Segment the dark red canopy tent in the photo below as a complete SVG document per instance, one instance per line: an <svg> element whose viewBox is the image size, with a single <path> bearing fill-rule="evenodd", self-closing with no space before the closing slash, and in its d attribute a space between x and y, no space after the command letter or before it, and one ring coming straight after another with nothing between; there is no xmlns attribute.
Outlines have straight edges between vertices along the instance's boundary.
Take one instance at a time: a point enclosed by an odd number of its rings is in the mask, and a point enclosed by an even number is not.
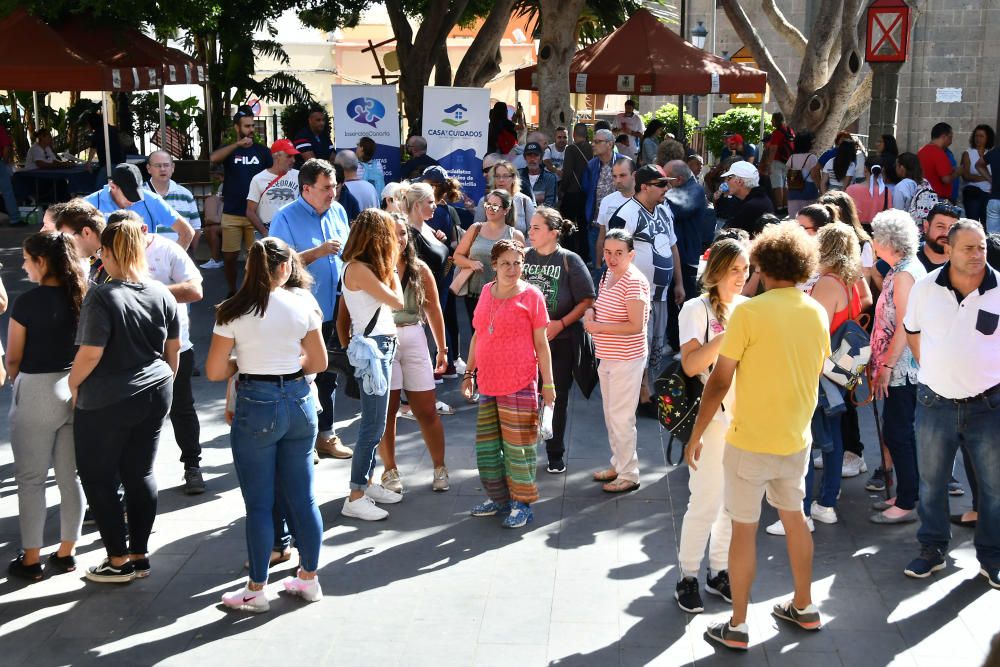
<svg viewBox="0 0 1000 667"><path fill-rule="evenodd" d="M687 42L647 10L639 9L618 29L598 42L579 51L574 55L570 69L570 91L578 93L656 95L705 95L713 93L764 93L766 86L766 73L708 53ZM515 87L520 90L537 90L537 64L515 70Z"/></svg>

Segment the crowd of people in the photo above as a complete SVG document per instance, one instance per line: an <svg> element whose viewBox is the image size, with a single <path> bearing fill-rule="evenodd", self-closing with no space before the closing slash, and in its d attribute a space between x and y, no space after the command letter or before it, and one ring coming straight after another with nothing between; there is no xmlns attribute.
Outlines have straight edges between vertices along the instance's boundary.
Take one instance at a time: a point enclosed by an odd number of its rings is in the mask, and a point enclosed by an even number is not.
<svg viewBox="0 0 1000 667"><path fill-rule="evenodd" d="M776 114L775 131L761 150L733 136L720 165L700 179L702 163L654 121L646 128L631 103L612 127L556 129L554 144L536 130L519 142L505 115L491 123L492 150L482 162L487 194L474 203L413 135L403 183L387 183L369 142L335 154L320 111L294 140L280 139L267 149L253 141L253 113L241 108L233 119L236 140L211 154L225 169L219 241L228 295L218 306L204 373L209 381L228 382L231 451L245 504L249 577L242 588L222 596L225 606L257 613L268 610L268 568L299 549L299 570L282 585L308 602L322 599L318 570L323 527L312 486L318 456L350 460L350 482L341 512L348 520L383 521L411 484L400 472L395 453L397 418L415 418L433 463L432 491L449 491L444 416L455 411L437 398L437 383L461 376L461 396L478 406L474 451L485 498L469 510L474 517L501 516L503 528L519 529L533 521L539 449L544 445L548 474L565 474L568 399L575 382L587 398L598 384L611 461L591 476L608 493L628 493L641 486L636 417L660 415L654 382L671 360L705 387L686 448L690 495L682 527L675 599L686 613L704 611L698 579L707 548L706 591L734 605L731 621L710 627L708 637L736 650L749 646L747 611L763 497L780 516L766 531L787 539L795 595L772 610L776 617L813 631L822 624L810 587L815 525L837 523L842 477L866 473L855 401L862 388L881 401L881 464L865 485L868 490L896 489L871 508L870 520L879 524L919 523L919 554L904 570L921 579L944 567L952 523L975 527L977 556L990 586L1000 589L1000 468L989 439L1000 394L1000 296L993 252L1000 249L999 158L990 127L979 126L960 162L947 159L952 129L940 123L915 157L884 136L878 155L864 156L847 133L825 155L816 155L807 132L796 133ZM196 370L187 305L203 298L202 275L186 250L202 226L189 193L170 179L172 160L162 150L150 157L148 183L135 166L120 163L98 193L48 209L44 228L24 241L24 271L37 286L13 302L5 372L15 384L11 418L22 544L9 572L24 579L41 580L46 477L53 466L60 495L60 545L48 558L49 573L71 571L86 507L96 522L108 557L84 574L92 582L126 582L152 573L147 543L156 515L157 483L152 471L163 421L170 416L188 493L202 493L200 428L190 383ZM861 331L872 354L859 388L832 380L848 339ZM336 389L360 397L360 424L351 448L334 431ZM975 510L949 517L948 496L965 492L951 474L960 449ZM471 337L464 339L456 308L463 299ZM236 263L246 253L242 281Z"/></svg>

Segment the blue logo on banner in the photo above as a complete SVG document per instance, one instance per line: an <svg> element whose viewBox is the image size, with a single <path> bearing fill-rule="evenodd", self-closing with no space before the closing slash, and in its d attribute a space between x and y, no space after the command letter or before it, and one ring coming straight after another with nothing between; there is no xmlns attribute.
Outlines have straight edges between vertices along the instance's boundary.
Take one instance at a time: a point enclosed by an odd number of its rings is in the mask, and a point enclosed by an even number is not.
<svg viewBox="0 0 1000 667"><path fill-rule="evenodd" d="M450 125L454 127L458 127L470 121L464 117L468 110L467 108L460 104L455 104L445 109L444 108L444 113L449 114L451 117L442 118L442 122Z"/></svg>
<svg viewBox="0 0 1000 667"><path fill-rule="evenodd" d="M374 128L377 127L377 122L383 119L386 114L385 107L379 100L371 98L364 97L351 100L347 105L347 112L351 119L356 122L369 125Z"/></svg>

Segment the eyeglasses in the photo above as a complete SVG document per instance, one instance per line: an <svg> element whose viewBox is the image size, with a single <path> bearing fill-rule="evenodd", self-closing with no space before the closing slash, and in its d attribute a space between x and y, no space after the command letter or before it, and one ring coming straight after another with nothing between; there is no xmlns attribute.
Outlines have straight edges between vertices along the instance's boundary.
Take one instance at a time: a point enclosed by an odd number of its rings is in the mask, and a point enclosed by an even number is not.
<svg viewBox="0 0 1000 667"><path fill-rule="evenodd" d="M173 165L171 164L173 163L152 163L148 165L148 166L152 168L163 169L168 168Z"/></svg>
<svg viewBox="0 0 1000 667"><path fill-rule="evenodd" d="M506 207L501 204L485 204L484 207L487 211L493 212L495 213L505 209Z"/></svg>
<svg viewBox="0 0 1000 667"><path fill-rule="evenodd" d="M599 143L611 143L610 140L604 139L595 139L592 143L596 144Z"/></svg>

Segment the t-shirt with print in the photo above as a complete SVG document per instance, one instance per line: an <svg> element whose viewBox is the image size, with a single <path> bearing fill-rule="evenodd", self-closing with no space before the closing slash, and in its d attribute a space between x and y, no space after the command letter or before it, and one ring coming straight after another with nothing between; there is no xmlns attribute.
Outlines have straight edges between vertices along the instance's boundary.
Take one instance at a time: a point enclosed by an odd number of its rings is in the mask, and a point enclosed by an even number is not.
<svg viewBox="0 0 1000 667"><path fill-rule="evenodd" d="M641 301L644 305L644 313L642 331L632 334L592 333L596 354L599 359L618 360L626 361L645 358L647 354L647 341L646 330L649 314L649 283L633 262L623 275L609 287L607 287L611 271L605 272L594 307L595 321L602 323L624 323L629 321L628 303L632 301Z"/></svg>
<svg viewBox="0 0 1000 667"><path fill-rule="evenodd" d="M238 147L224 160L223 214L239 216L246 216L246 203L251 182L257 174L273 165L273 159L269 150L263 146L256 143L248 147Z"/></svg>
<svg viewBox="0 0 1000 667"><path fill-rule="evenodd" d="M538 366L534 343L534 330L546 327L548 322L544 299L538 289L531 285L526 285L524 290L518 294L503 300L496 300L491 293L492 283L488 283L483 289L473 316L473 325L476 331L476 343L477 385L481 393L488 396L502 396L512 394L523 389L537 379Z"/></svg>
<svg viewBox="0 0 1000 667"><path fill-rule="evenodd" d="M677 242L673 224L673 215L668 205L660 203L651 212L633 197L624 203L612 216L608 224L608 229L623 228L630 232L633 237L635 253L633 264L642 271L650 285L652 292L651 301L665 301L669 299L671 282L673 278L674 264L672 248Z"/></svg>
<svg viewBox="0 0 1000 667"><path fill-rule="evenodd" d="M146 257L151 278L165 285L172 285L190 281L202 282L202 276L194 261L178 244L158 235L147 235ZM190 322L188 304L177 304L177 314L179 325L180 351L183 352L193 347L190 337Z"/></svg>
<svg viewBox="0 0 1000 667"><path fill-rule="evenodd" d="M736 391L731 423L725 440L733 446L751 452L784 456L796 453L812 444L811 421L817 402L819 380L825 358L830 354L829 320L825 309L814 299L793 287L772 289L741 304L730 318L719 355L738 362L735 378Z"/></svg>
<svg viewBox="0 0 1000 667"><path fill-rule="evenodd" d="M127 399L147 389L173 381L173 373L164 356L165 342L179 337L179 324L175 299L160 282L135 283L113 280L91 289L87 294L82 309L76 337L77 344L104 348L102 357L92 372L80 386L76 405L78 409L99 409Z"/></svg>
<svg viewBox="0 0 1000 667"><path fill-rule="evenodd" d="M701 297L687 301L683 306L678 316L679 340L681 346L688 342L695 340L703 346L725 332L725 327L718 319L711 305L710 298L704 293ZM713 418L730 422L735 394L735 385L731 385L729 390L723 399L722 407ZM730 307L727 322L732 316L732 312L741 304L747 301L748 297L736 295ZM711 366L697 376L703 383L707 381L712 368Z"/></svg>
<svg viewBox="0 0 1000 667"><path fill-rule="evenodd" d="M76 352L75 337L77 324L70 299L63 287L38 285L16 298L11 309L11 318L25 328L24 348L19 372L33 374L62 372L70 369Z"/></svg>
<svg viewBox="0 0 1000 667"><path fill-rule="evenodd" d="M595 291L591 275L582 260L576 253L557 246L556 251L546 255L542 255L532 248L527 251L524 262L523 279L538 289L543 296L550 321L560 320L571 312L581 300L595 298ZM555 338L564 339L571 337L571 332L565 328Z"/></svg>
<svg viewBox="0 0 1000 667"><path fill-rule="evenodd" d="M546 148L543 158L543 160L550 160L554 168L561 169L565 158L566 149L565 148L561 151L556 149L555 145L551 145Z"/></svg>
<svg viewBox="0 0 1000 667"><path fill-rule="evenodd" d="M595 197L594 202L598 204L608 195L615 191L612 172L613 166L613 161L609 160L607 164L600 164L598 172L598 177L595 186Z"/></svg>
<svg viewBox="0 0 1000 667"><path fill-rule="evenodd" d="M281 207L296 200L299 196L298 170L292 169L283 175L279 176L268 170L263 171L254 176L251 181L247 199L257 204L257 214L263 222L265 226L269 226L273 217Z"/></svg>

